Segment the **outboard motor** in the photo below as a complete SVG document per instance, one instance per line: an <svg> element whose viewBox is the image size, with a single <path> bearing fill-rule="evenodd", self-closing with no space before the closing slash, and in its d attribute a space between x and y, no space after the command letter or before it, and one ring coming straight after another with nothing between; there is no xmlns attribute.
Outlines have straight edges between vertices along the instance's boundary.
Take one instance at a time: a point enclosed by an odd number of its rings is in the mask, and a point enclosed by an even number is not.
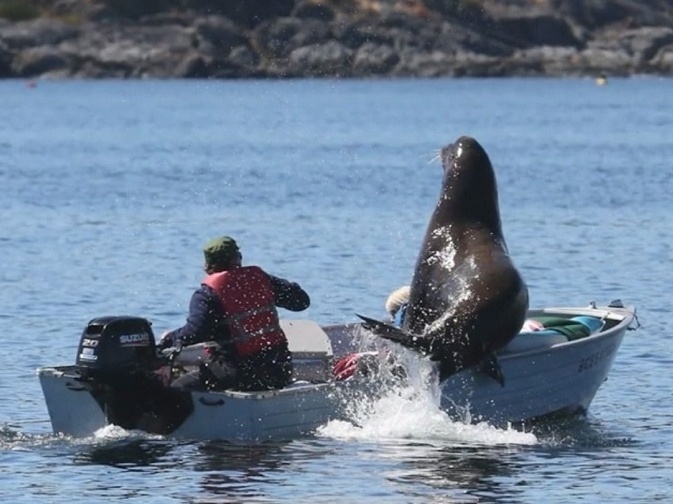
<svg viewBox="0 0 673 504"><path fill-rule="evenodd" d="M151 433L166 434L172 432L192 413L193 407L191 393L165 385L155 371L167 362L157 356L155 340L150 322L143 318L130 316L107 316L92 319L86 326L79 343L75 368L80 377L79 381L85 386L104 412L109 423L128 429L140 429Z"/></svg>
<svg viewBox="0 0 673 504"><path fill-rule="evenodd" d="M83 378L112 379L126 377L130 378L135 375L149 371L157 367L158 362L154 337L150 322L143 318L127 316L109 316L95 318L88 323L82 335L78 349L76 367Z"/></svg>

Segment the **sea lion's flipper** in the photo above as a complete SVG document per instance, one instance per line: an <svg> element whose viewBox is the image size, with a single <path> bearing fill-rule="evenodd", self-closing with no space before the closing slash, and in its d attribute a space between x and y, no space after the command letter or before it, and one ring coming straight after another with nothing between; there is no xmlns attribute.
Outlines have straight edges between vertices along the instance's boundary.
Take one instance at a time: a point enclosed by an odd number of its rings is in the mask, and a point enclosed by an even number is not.
<svg viewBox="0 0 673 504"><path fill-rule="evenodd" d="M397 343L405 347L425 355L431 354L431 340L424 338L414 336L405 332L399 328L391 325L362 315L355 314L364 321L363 326L378 336Z"/></svg>
<svg viewBox="0 0 673 504"><path fill-rule="evenodd" d="M493 353L485 358L480 364L479 369L490 377L497 381L503 388L505 384L505 378L501 368L499 362Z"/></svg>
<svg viewBox="0 0 673 504"><path fill-rule="evenodd" d="M363 327L371 331L376 335L389 340L402 344L406 346L406 342L410 339L408 335L398 328L389 324L364 316L357 314L356 315L364 321Z"/></svg>

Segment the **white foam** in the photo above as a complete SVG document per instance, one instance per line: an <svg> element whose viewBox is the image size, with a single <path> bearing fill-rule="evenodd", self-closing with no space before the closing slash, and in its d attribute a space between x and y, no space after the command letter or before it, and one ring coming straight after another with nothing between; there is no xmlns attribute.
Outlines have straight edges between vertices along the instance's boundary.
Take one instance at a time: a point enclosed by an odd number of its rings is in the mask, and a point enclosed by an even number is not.
<svg viewBox="0 0 673 504"><path fill-rule="evenodd" d="M152 434L137 430L127 430L114 424L110 424L99 429L94 432L93 437L96 440L102 440L106 441L110 440L133 439L137 438L148 439L163 439L163 436Z"/></svg>
<svg viewBox="0 0 673 504"><path fill-rule="evenodd" d="M415 366L408 362L404 363L409 375L408 384L403 387L391 385L389 390L377 399L362 397L353 400L349 407L349 417L353 421L331 421L317 431L317 435L338 439L371 441L397 439L415 439L433 443L450 444L478 444L487 445L520 444L527 445L536 444L538 440L534 434L518 431L510 427L503 429L485 423L471 424L453 420L439 408L440 398L439 387L432 378L433 370L432 365L427 361L421 361L415 356Z"/></svg>

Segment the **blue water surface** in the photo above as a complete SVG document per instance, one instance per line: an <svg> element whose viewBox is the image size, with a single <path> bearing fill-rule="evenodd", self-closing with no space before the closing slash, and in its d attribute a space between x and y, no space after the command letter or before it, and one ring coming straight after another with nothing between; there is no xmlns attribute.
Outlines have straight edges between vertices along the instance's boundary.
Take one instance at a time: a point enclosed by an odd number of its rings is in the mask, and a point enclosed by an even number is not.
<svg viewBox="0 0 673 504"><path fill-rule="evenodd" d="M591 502L667 502L673 478L669 455L673 452L670 306L673 265L673 93L668 79L613 79L603 88L583 79L458 80L130 81L41 81L32 89L20 81L0 81L0 340L0 500L4 502L334 502ZM331 323L353 322L356 312L382 316L386 293L409 282L428 218L437 198L441 176L439 149L464 134L475 136L490 154L498 180L502 222L510 252L529 284L532 306L582 305L619 298L638 307L641 330L627 334L607 382L599 390L588 418L560 422L537 434L535 444L520 443L516 433L456 430L450 435L402 407L392 415L396 427L365 435L354 427L344 436L320 434L288 443L252 446L174 440L128 432L80 440L53 436L35 370L40 366L73 363L80 334L88 319L105 314L136 314L152 319L156 333L180 325L202 273L201 245L214 235L231 234L240 242L245 261L302 284L313 297L307 312L280 314Z"/></svg>

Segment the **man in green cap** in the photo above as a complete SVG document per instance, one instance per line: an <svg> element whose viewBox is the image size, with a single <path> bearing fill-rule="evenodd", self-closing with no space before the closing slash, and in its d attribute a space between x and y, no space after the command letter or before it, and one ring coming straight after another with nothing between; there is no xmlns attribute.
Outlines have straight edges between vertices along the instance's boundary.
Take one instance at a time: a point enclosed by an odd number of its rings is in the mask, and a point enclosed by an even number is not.
<svg viewBox="0 0 673 504"><path fill-rule="evenodd" d="M159 343L160 348L204 342L216 342L208 361L197 371L183 375L174 381L173 386L190 389L216 389L261 390L281 388L291 383L292 365L287 339L280 326L276 306L293 311L302 311L310 305L310 299L307 293L296 283L270 275L257 266L243 266L240 250L235 240L227 235L210 240L204 247L205 271L207 275L192 296L186 324L180 328L163 334Z"/></svg>

